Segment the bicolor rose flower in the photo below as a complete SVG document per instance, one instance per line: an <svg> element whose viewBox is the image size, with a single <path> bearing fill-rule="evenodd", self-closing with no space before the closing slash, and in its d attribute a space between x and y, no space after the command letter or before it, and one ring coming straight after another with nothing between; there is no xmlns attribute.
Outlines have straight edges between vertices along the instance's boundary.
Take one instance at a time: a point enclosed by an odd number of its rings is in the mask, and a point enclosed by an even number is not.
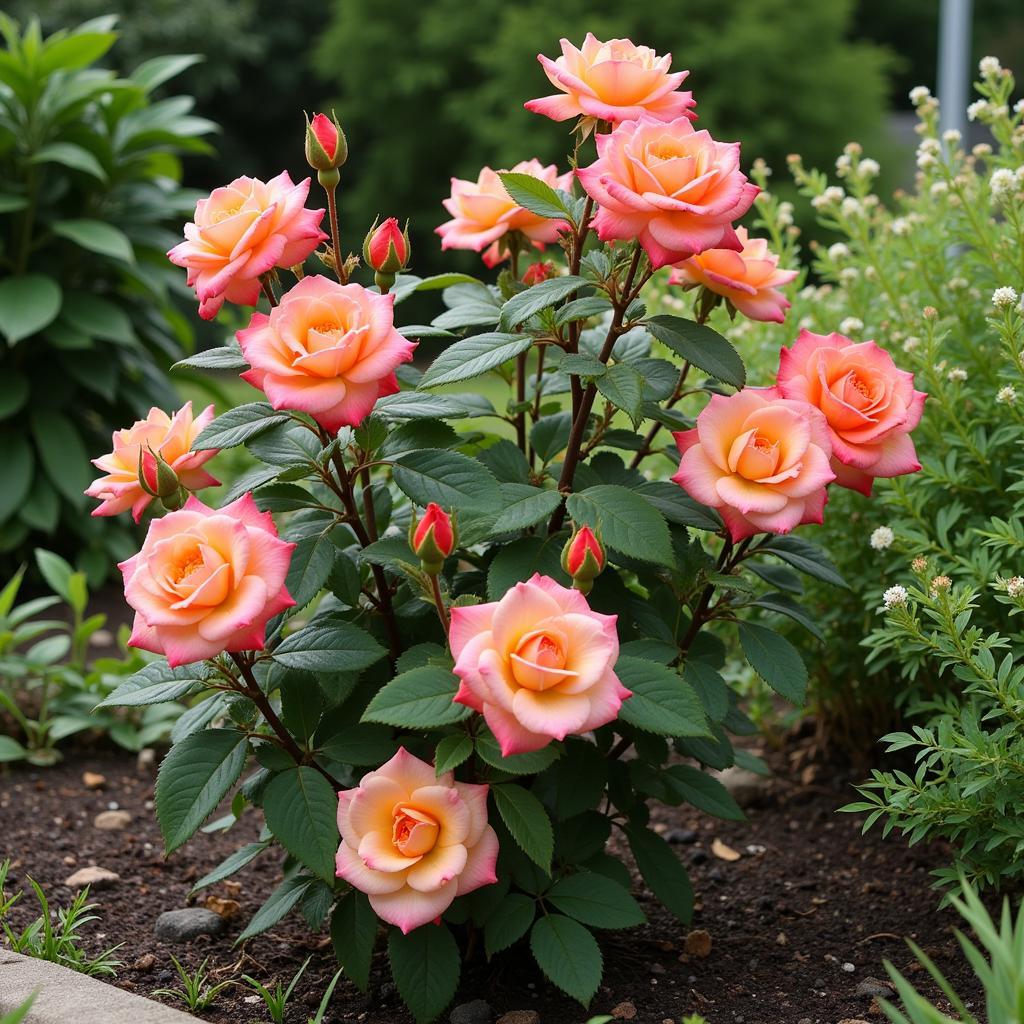
<svg viewBox="0 0 1024 1024"><path fill-rule="evenodd" d="M559 238L559 232L567 229L567 222L543 218L514 203L504 187L498 174L507 172L484 167L480 172L476 182L451 178L452 194L442 203L453 219L435 229L442 238L442 249L469 249L483 253L483 261L489 267L493 267L510 256L506 236L511 231L522 233L538 251ZM544 166L536 158L516 163L510 172L530 174L554 188L566 190L571 188L572 172L559 176L555 165Z"/></svg>
<svg viewBox="0 0 1024 1024"><path fill-rule="evenodd" d="M137 421L131 427L113 432L113 451L92 461L105 474L93 482L85 492L89 496L100 500L101 504L92 511L93 516L113 516L130 509L136 523L154 497L144 490L140 482L140 455L143 475L150 490L158 490L156 456L160 457L175 473L181 487L191 492L220 483L201 466L216 454L217 450L193 451L195 439L214 417L214 408L211 404L197 417L193 417L191 401L172 415L152 407L146 419Z"/></svg>
<svg viewBox="0 0 1024 1024"><path fill-rule="evenodd" d="M735 543L757 533L786 533L802 523L821 523L827 498L826 485L836 477L829 465L830 451L829 431L821 413L808 403L778 398L774 389L745 389L728 397L713 395L698 417L695 429L674 433L682 458L674 480L695 500L719 511Z"/></svg>
<svg viewBox="0 0 1024 1024"><path fill-rule="evenodd" d="M456 782L450 771L437 778L433 767L401 748L385 765L365 775L356 788L339 793L338 825L342 840L336 858L336 874L367 895L377 916L407 932L438 919L456 898L497 881L495 870L499 840L488 822L487 805L488 786Z"/></svg>
<svg viewBox="0 0 1024 1024"><path fill-rule="evenodd" d="M378 398L399 391L394 372L398 365L411 359L416 345L400 335L393 324L394 295L380 295L354 283L342 285L321 275L307 276L290 289L268 315L254 312L248 327L235 335L251 368L240 376L265 393L273 408L299 410L309 414L328 431L336 432L341 426L356 426L369 414Z"/></svg>
<svg viewBox="0 0 1024 1024"><path fill-rule="evenodd" d="M709 290L728 299L738 311L753 320L782 323L791 304L777 288L795 279L797 270L778 270L778 256L768 250L767 240L760 238L749 239L746 229L741 226L734 229L742 248L738 252L732 249L708 249L674 266L668 283L687 287L704 286Z"/></svg>
<svg viewBox="0 0 1024 1024"><path fill-rule="evenodd" d="M284 586L294 545L279 539L271 514L259 512L250 493L216 511L191 495L183 508L152 522L140 552L117 566L123 572L126 601L136 612L129 645L165 655L171 667L210 658L221 653L263 649L267 620L295 603Z"/></svg>
<svg viewBox="0 0 1024 1024"><path fill-rule="evenodd" d="M638 239L656 269L685 259L711 248L741 250L742 246L731 223L748 210L759 190L739 169L739 143L719 143L705 130L695 131L687 116L665 122L645 114L640 119L621 122L612 133L596 135L598 158L591 166L576 170L581 184L600 207L593 223L601 241Z"/></svg>
<svg viewBox="0 0 1024 1024"><path fill-rule="evenodd" d="M407 228L403 231L396 218L390 217L372 228L365 238L363 251L365 264L376 271L395 274L408 264L411 249Z"/></svg>
<svg viewBox="0 0 1024 1024"><path fill-rule="evenodd" d="M818 335L803 329L791 348L782 348L777 383L783 397L807 401L822 411L829 427L836 483L870 496L875 477L892 477L914 472L921 468L910 433L921 420L926 394L914 390L912 373L898 369L890 355L873 341L857 342L837 333Z"/></svg>
<svg viewBox="0 0 1024 1024"><path fill-rule="evenodd" d="M213 319L225 301L254 306L261 295L260 276L275 267L289 267L301 263L328 236L318 229L325 210L309 210L304 207L310 185L310 178L294 185L287 172L283 172L268 182L241 176L197 203L194 220L185 225L185 241L169 250L168 257L175 265L187 268L187 284L194 288L200 302L199 313L205 319Z"/></svg>
<svg viewBox="0 0 1024 1024"><path fill-rule="evenodd" d="M499 602L452 608L449 641L461 685L454 699L481 713L497 739L504 756L541 749L552 740L587 732L616 719L623 700L631 696L613 671L619 650L615 616L596 613L579 591L566 588L549 578L536 574L529 581L516 584Z"/></svg>
<svg viewBox="0 0 1024 1024"><path fill-rule="evenodd" d="M604 43L588 32L582 47L578 49L563 37L560 41L562 55L554 60L540 54L538 58L549 80L560 92L555 95L528 101L525 108L560 122L578 116L588 116L615 123L647 114L665 122L681 116L696 117L688 110L695 105L691 93L676 91L688 75L688 71L670 73L672 54L659 57L650 47L634 45L630 39L611 39Z"/></svg>

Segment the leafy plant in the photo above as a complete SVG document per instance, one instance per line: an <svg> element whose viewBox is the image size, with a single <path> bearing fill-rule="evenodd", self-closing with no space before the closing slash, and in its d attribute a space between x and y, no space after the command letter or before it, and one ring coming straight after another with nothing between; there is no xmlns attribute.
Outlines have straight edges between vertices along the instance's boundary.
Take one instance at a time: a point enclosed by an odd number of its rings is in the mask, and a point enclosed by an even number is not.
<svg viewBox="0 0 1024 1024"><path fill-rule="evenodd" d="M175 279L163 259L171 240L164 225L188 209L194 198L180 186L182 154L208 152L202 138L214 125L192 115L188 96L153 101L152 92L194 61L174 55L148 61L125 79L94 66L116 41L115 17L97 18L72 31L59 31L44 39L35 19L21 27L5 14L0 20L0 180L3 184L0 202L0 324L0 440L7 459L0 513L0 552L24 551L36 534L76 537L80 563L95 580L108 572L110 558L125 555L129 535L83 515L89 456L107 443L113 425L132 420L151 404L168 404L173 394L163 370L192 344L192 330L174 308ZM72 409L90 410L87 416L70 415Z"/></svg>
<svg viewBox="0 0 1024 1024"><path fill-rule="evenodd" d="M340 967L333 976L322 998L317 1011L314 1017L308 1019L308 1024L323 1024L324 1018L337 984L345 970Z"/></svg>
<svg viewBox="0 0 1024 1024"><path fill-rule="evenodd" d="M41 886L34 879L28 879L39 905L41 915L19 932L15 931L6 919L11 909L23 894L19 891L8 897L5 888L10 868L10 860L0 861L0 922L10 948L15 952L51 962L90 976L114 976L121 963L113 957L122 944L111 947L95 957L90 957L82 947L79 932L84 926L100 919L92 912L99 904L88 903L88 888L77 892L68 908L57 908L55 914L50 908L49 902Z"/></svg>
<svg viewBox="0 0 1024 1024"><path fill-rule="evenodd" d="M285 988L279 981L271 990L249 975L243 974L242 979L254 989L263 1000L274 1024L282 1024L287 1004L298 982L307 968L311 958L307 958Z"/></svg>
<svg viewBox="0 0 1024 1024"><path fill-rule="evenodd" d="M0 1017L0 1024L21 1024L25 1019L35 1000L36 995L34 994L18 1007Z"/></svg>
<svg viewBox="0 0 1024 1024"><path fill-rule="evenodd" d="M196 970L190 973L172 953L171 959L182 984L176 988L162 988L153 991L153 996L162 996L180 1001L192 1012L205 1010L215 1002L217 995L232 984L232 980L209 984L210 974L207 970L208 958L204 959Z"/></svg>

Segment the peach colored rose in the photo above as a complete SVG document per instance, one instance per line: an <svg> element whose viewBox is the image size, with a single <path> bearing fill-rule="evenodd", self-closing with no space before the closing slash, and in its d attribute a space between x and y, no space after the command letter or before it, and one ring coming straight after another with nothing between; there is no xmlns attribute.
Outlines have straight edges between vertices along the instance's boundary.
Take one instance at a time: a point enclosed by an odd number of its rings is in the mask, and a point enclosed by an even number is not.
<svg viewBox="0 0 1024 1024"><path fill-rule="evenodd" d="M632 695L613 672L619 649L615 617L594 612L581 592L563 587L550 578L535 574L529 581L516 584L499 602L453 608L449 640L461 686L454 700L481 712L506 755L537 750L570 734L586 733L617 718L622 701Z"/></svg>
<svg viewBox="0 0 1024 1024"><path fill-rule="evenodd" d="M193 418L191 401L171 416L157 408L152 408L145 420L136 421L131 428L115 431L113 435L113 451L92 461L105 474L94 481L84 493L100 500L101 504L91 512L95 516L113 516L130 509L136 523L153 498L142 487L139 480L140 453L146 481L152 491L157 489L155 452L174 471L182 487L189 491L196 491L208 486L215 486L220 482L200 467L216 454L216 450L193 451L195 439L214 417L214 408L211 404L197 417Z"/></svg>
<svg viewBox="0 0 1024 1024"><path fill-rule="evenodd" d="M750 239L745 228L741 226L734 229L742 248L739 252L731 249L709 249L675 265L669 279L670 284L691 287L702 285L711 291L728 299L738 311L753 320L782 323L791 304L777 288L795 279L798 271L777 269L778 256L768 250L767 240L760 238Z"/></svg>
<svg viewBox="0 0 1024 1024"><path fill-rule="evenodd" d="M259 513L250 493L216 511L191 495L184 507L152 522L140 552L119 565L124 577L125 598L136 614L129 645L165 655L170 666L205 660L221 653L263 649L267 620L295 603L284 586L294 545L279 539L270 513Z"/></svg>
<svg viewBox="0 0 1024 1024"><path fill-rule="evenodd" d="M199 313L205 319L213 319L225 300L242 305L256 305L260 294L259 276L276 267L289 267L300 263L327 237L318 227L325 211L304 209L310 185L310 178L294 185L287 171L265 183L256 178L240 177L197 203L194 222L185 224L185 241L170 250L168 256L171 262L188 270L187 283L194 288L200 302Z"/></svg>
<svg viewBox="0 0 1024 1024"><path fill-rule="evenodd" d="M916 472L921 468L910 433L921 420L926 394L913 389L913 374L898 369L891 356L872 341L857 343L838 333L818 335L803 329L791 348L782 348L777 383L783 397L807 401L822 411L831 434L832 462L837 484L870 495L875 477L890 477Z"/></svg>
<svg viewBox="0 0 1024 1024"><path fill-rule="evenodd" d="M263 391L274 408L305 411L331 433L346 425L358 425L370 412L378 398L399 390L394 371L398 365L411 359L416 345L400 335L393 325L394 294L381 295L356 284L341 285L324 276L307 276L287 292L269 316L256 312L247 327L236 335L251 369L241 374L243 379Z"/></svg>
<svg viewBox="0 0 1024 1024"><path fill-rule="evenodd" d="M579 116L589 116L614 123L648 114L664 122L681 116L696 117L688 110L695 105L691 93L676 91L690 72L686 71L670 73L672 54L659 57L650 47L634 45L630 39L613 39L603 42L588 33L580 50L563 37L560 41L562 55L553 61L542 54L537 56L548 78L560 93L526 102L525 109L562 121Z"/></svg>
<svg viewBox="0 0 1024 1024"><path fill-rule="evenodd" d="M704 130L696 132L687 116L665 122L645 114L640 119L621 122L611 133L596 135L598 158L591 166L576 170L583 187L600 208L593 223L601 241L638 239L657 269L712 248L740 250L742 246L731 224L748 210L759 190L739 169L739 143L718 143Z"/></svg>
<svg viewBox="0 0 1024 1024"><path fill-rule="evenodd" d="M734 542L759 533L786 533L802 523L821 523L827 498L826 485L836 477L829 465L830 447L828 429L820 412L808 403L778 398L774 389L745 389L728 397L713 395L698 417L696 428L674 434L682 456L678 473L672 478L695 500L720 512Z"/></svg>
<svg viewBox="0 0 1024 1024"><path fill-rule="evenodd" d="M509 248L503 238L509 231L518 231L530 240L534 248L543 250L546 244L557 241L560 231L567 229L567 222L542 218L516 204L507 193L499 177L500 172L485 166L480 172L476 182L451 178L452 194L443 204L453 219L435 229L442 238L442 249L471 249L478 252L484 249L483 261L490 268L509 257ZM555 165L544 166L536 158L516 163L510 172L530 174L554 188L571 190L572 172L559 176Z"/></svg>
<svg viewBox="0 0 1024 1024"><path fill-rule="evenodd" d="M401 748L388 763L364 776L356 788L339 793L338 825L342 840L336 858L336 874L369 896L369 902L379 917L407 932L439 918L457 897L498 881L495 870L499 841L488 821L487 802L488 786L455 782L451 771L437 778L433 767Z"/></svg>

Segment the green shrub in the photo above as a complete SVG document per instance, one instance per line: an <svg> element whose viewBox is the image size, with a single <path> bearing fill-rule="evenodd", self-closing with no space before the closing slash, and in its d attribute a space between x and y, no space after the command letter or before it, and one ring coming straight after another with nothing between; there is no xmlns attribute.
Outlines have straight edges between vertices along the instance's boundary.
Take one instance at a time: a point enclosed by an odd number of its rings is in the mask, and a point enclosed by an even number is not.
<svg viewBox="0 0 1024 1024"><path fill-rule="evenodd" d="M112 426L131 421L152 404L174 404L164 369L192 344L192 329L174 308L171 295L183 282L163 256L175 238L163 225L192 210L195 196L180 187L182 154L208 151L200 137L213 129L212 123L190 115L192 100L183 96L154 101L151 92L193 62L193 57L168 56L147 62L126 79L93 66L115 42L114 17L96 19L71 32L58 32L44 39L36 21L23 28L0 14L0 335L0 446L5 456L5 484L0 495L0 552L26 551L40 535L74 537L81 565L97 578L107 571L110 555L124 555L126 533L81 514L88 503L82 493L90 479L88 456L107 449Z"/></svg>

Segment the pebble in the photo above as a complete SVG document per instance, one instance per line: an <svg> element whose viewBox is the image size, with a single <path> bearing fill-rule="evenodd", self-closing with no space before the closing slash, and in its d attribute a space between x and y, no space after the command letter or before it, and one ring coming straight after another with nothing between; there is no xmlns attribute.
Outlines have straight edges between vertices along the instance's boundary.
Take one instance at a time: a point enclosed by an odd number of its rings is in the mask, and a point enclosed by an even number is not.
<svg viewBox="0 0 1024 1024"><path fill-rule="evenodd" d="M497 1024L540 1024L540 1017L538 1012L533 1010L515 1010L507 1013L498 1019Z"/></svg>
<svg viewBox="0 0 1024 1024"><path fill-rule="evenodd" d="M655 962L649 965L649 970L651 974L662 975L666 973L665 965Z"/></svg>
<svg viewBox="0 0 1024 1024"><path fill-rule="evenodd" d="M95 818L93 824L96 829L110 831L123 830L129 827L132 821L132 817L129 812L122 810L108 810L99 813Z"/></svg>
<svg viewBox="0 0 1024 1024"><path fill-rule="evenodd" d="M106 783L106 777L102 774L89 771L85 771L82 777L82 781L86 788L92 790L96 790L102 788Z"/></svg>
<svg viewBox="0 0 1024 1024"><path fill-rule="evenodd" d="M454 1007L450 1015L450 1024L491 1024L492 1018L492 1011L490 1006L485 1000L477 999Z"/></svg>
<svg viewBox="0 0 1024 1024"><path fill-rule="evenodd" d="M692 863L697 865L705 863L708 859L708 855L706 851L698 848L692 851L690 858Z"/></svg>
<svg viewBox="0 0 1024 1024"><path fill-rule="evenodd" d="M863 979L857 986L855 993L858 997L880 997L889 998L894 995L894 990L889 984L874 977L868 976Z"/></svg>
<svg viewBox="0 0 1024 1024"><path fill-rule="evenodd" d="M223 918L209 909L194 907L164 912L158 917L154 929L157 938L170 943L183 943L202 935L219 935L227 925Z"/></svg>
<svg viewBox="0 0 1024 1024"><path fill-rule="evenodd" d="M153 774L156 769L156 751L152 748L142 748L138 753L136 763L137 771L141 774Z"/></svg>
<svg viewBox="0 0 1024 1024"><path fill-rule="evenodd" d="M854 964L849 962L844 962L841 966L842 970L847 973L853 973L856 969Z"/></svg>
<svg viewBox="0 0 1024 1024"><path fill-rule="evenodd" d="M696 929L687 934L684 944L684 949L687 954L703 959L709 956L712 950L712 937L706 930L700 929Z"/></svg>
<svg viewBox="0 0 1024 1024"><path fill-rule="evenodd" d="M634 1004L628 1001L624 1001L615 1006L611 1011L611 1016L616 1019L621 1020L633 1020L637 1015L637 1010Z"/></svg>
<svg viewBox="0 0 1024 1024"><path fill-rule="evenodd" d="M740 807L749 807L762 801L766 794L770 784L770 780L747 769L736 766L732 766L714 775L729 792Z"/></svg>
<svg viewBox="0 0 1024 1024"><path fill-rule="evenodd" d="M98 866L87 866L78 870L66 878L63 884L73 889L80 889L88 886L92 889L99 889L111 887L120 882L121 878L117 873Z"/></svg>
<svg viewBox="0 0 1024 1024"><path fill-rule="evenodd" d="M145 972L151 970L156 964L156 956L150 952L139 957L132 965L132 969L136 971Z"/></svg>
<svg viewBox="0 0 1024 1024"><path fill-rule="evenodd" d="M690 845L697 841L698 836L696 832L690 829L674 828L666 832L665 837L670 844Z"/></svg>

